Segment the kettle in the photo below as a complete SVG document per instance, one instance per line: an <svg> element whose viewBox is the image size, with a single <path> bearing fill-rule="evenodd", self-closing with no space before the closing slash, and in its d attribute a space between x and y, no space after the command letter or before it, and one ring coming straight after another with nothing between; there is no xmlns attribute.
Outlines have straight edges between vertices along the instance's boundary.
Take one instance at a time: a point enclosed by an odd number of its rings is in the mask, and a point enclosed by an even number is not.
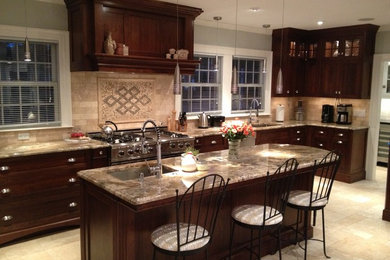
<svg viewBox="0 0 390 260"><path fill-rule="evenodd" d="M101 125L100 127L105 135L108 137L112 137L114 133L114 131L111 126L106 125L110 123L111 124L115 127L115 131L118 131L118 127L117 126L114 122L110 121L105 121L105 125Z"/></svg>
<svg viewBox="0 0 390 260"><path fill-rule="evenodd" d="M204 111L203 113L198 115L198 127L201 128L208 128L208 121L210 116L206 115Z"/></svg>

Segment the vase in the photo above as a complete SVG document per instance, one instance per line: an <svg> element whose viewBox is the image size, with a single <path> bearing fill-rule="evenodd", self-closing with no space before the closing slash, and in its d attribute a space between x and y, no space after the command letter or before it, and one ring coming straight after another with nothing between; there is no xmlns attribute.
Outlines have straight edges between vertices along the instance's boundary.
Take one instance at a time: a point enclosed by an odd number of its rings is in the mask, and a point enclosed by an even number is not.
<svg viewBox="0 0 390 260"><path fill-rule="evenodd" d="M239 152L241 141L241 140L237 139L239 140L230 140L228 141L229 145L228 158L232 160L240 159L239 158Z"/></svg>

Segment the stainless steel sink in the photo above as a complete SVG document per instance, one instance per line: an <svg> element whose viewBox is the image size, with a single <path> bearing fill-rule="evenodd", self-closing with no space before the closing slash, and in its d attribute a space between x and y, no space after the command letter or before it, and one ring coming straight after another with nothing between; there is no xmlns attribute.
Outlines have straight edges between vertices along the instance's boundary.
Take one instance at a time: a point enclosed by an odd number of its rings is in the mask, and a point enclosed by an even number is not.
<svg viewBox="0 0 390 260"><path fill-rule="evenodd" d="M281 124L273 123L252 123L252 126L255 127L267 127L280 125Z"/></svg>
<svg viewBox="0 0 390 260"><path fill-rule="evenodd" d="M149 169L147 165L138 165L140 166L135 166L122 170L117 170L107 173L110 175L118 179L123 181L130 180L138 179L139 178L141 173L143 173L145 177L152 176L152 174ZM178 170L173 169L164 165L162 167L163 174L169 173L177 171Z"/></svg>

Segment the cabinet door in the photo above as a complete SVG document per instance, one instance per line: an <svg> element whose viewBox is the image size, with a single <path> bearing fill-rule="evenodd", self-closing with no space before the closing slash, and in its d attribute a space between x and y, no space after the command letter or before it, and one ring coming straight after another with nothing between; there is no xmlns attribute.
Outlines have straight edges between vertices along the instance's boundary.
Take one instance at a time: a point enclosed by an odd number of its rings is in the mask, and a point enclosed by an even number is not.
<svg viewBox="0 0 390 260"><path fill-rule="evenodd" d="M265 130L256 131L256 140L255 144L257 145L271 143L287 144L290 143L289 132L289 128L283 128L279 129L275 129Z"/></svg>
<svg viewBox="0 0 390 260"><path fill-rule="evenodd" d="M337 96L339 87L342 81L341 74L340 70L343 70L342 65L339 61L337 61L334 59L326 59L322 61L321 78L321 83L322 81L321 87L319 90L319 96L324 97L333 97Z"/></svg>
<svg viewBox="0 0 390 260"><path fill-rule="evenodd" d="M321 95L321 80L319 76L320 74L320 63L319 59L308 59L305 64L305 70L304 95L310 97L322 96Z"/></svg>

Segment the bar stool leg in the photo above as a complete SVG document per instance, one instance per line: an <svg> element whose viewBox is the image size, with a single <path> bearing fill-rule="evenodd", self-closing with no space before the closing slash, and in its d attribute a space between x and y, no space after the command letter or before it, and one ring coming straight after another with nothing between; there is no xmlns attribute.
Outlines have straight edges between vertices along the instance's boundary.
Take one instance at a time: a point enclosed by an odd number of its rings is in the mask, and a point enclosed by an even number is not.
<svg viewBox="0 0 390 260"><path fill-rule="evenodd" d="M252 246L253 242L253 229L251 229L250 245L250 260L252 260L252 248L253 244Z"/></svg>
<svg viewBox="0 0 390 260"><path fill-rule="evenodd" d="M258 255L259 253L259 259L261 259L261 232L262 234L261 229L259 229L259 242L258 247L259 251Z"/></svg>
<svg viewBox="0 0 390 260"><path fill-rule="evenodd" d="M307 238L308 222L308 213L309 213L306 209L304 212L304 237L305 241L304 256L304 260L306 260L307 254Z"/></svg>
<svg viewBox="0 0 390 260"><path fill-rule="evenodd" d="M281 245L281 236L280 231L281 227L279 224L278 231L278 244L279 256L279 260L282 260Z"/></svg>
<svg viewBox="0 0 390 260"><path fill-rule="evenodd" d="M317 211L318 210L314 210L313 213L313 226L316 226L316 219L317 213L316 215Z"/></svg>
<svg viewBox="0 0 390 260"><path fill-rule="evenodd" d="M232 226L230 238L230 242L229 253L229 260L231 259L232 253L233 236L234 234L235 224L233 220L232 222Z"/></svg>
<svg viewBox="0 0 390 260"><path fill-rule="evenodd" d="M326 258L332 258L328 256L326 252L326 246L325 231L325 223L324 212L324 208L322 208L322 220L323 236L323 248L324 254Z"/></svg>
<svg viewBox="0 0 390 260"><path fill-rule="evenodd" d="M296 223L295 232L296 230L295 235L295 244L299 243L298 242L298 231L299 215L300 211L301 210L297 209L297 214Z"/></svg>
<svg viewBox="0 0 390 260"><path fill-rule="evenodd" d="M155 260L156 256L156 250L154 246L153 253L153 260Z"/></svg>

